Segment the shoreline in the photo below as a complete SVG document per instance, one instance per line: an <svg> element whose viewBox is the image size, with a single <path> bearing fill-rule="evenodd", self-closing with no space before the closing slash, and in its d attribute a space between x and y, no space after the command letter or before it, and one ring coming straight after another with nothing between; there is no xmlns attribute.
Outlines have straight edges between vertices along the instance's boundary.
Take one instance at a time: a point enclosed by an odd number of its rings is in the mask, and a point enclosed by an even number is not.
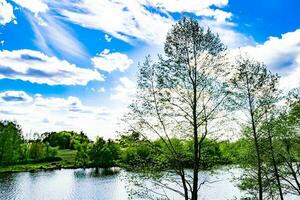
<svg viewBox="0 0 300 200"><path fill-rule="evenodd" d="M64 166L60 163L37 163L35 164L24 164L16 165L4 166L0 166L0 174L3 173L8 173L27 172L36 172L44 170L49 170L68 169L73 169L84 168L81 166L72 165ZM88 168L92 168L90 167L85 167Z"/></svg>

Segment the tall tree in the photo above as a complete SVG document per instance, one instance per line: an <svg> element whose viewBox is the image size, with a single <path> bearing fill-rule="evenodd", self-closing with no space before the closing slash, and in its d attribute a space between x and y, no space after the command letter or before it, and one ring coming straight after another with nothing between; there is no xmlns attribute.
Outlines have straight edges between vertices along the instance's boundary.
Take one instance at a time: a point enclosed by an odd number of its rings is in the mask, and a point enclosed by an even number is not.
<svg viewBox="0 0 300 200"><path fill-rule="evenodd" d="M157 62L153 62L148 56L144 63L139 66L138 83L138 90L136 98L130 107L131 112L127 121L130 125L131 129L140 134L147 139L154 137L159 137L164 146L165 152L173 164L168 167L174 170L179 177L178 181L172 180L180 185L183 190L177 190L173 188L167 187L170 190L177 193L187 199L197 200L199 191L204 182L199 181L199 171L201 167L201 157L204 139L214 130L213 126L216 121L220 120L221 116L221 112L224 108L224 103L230 93L227 90L225 65L227 64L225 57L225 48L218 36L200 26L196 20L189 18L183 18L171 28L167 35L164 49L166 54L159 57ZM193 158L192 175L188 174L184 168L184 163L185 159L180 153L172 137L183 138L190 138L193 142L192 156ZM167 184L156 183L165 188Z"/></svg>
<svg viewBox="0 0 300 200"><path fill-rule="evenodd" d="M242 110L245 110L248 118L249 126L250 138L253 142L253 144L255 151L256 179L257 183L256 182L257 187L258 199L262 200L264 198L263 195L264 188L263 179L263 164L262 153L264 133L262 126L266 119L268 120L268 114L272 108L274 104L273 99L274 101L273 95L276 90L277 76L270 73L264 64L254 61L249 58L245 56L240 56L237 60L237 67L235 76L232 80L235 88L236 96L236 101ZM272 144L272 140L270 130L269 128L267 132L270 144Z"/></svg>

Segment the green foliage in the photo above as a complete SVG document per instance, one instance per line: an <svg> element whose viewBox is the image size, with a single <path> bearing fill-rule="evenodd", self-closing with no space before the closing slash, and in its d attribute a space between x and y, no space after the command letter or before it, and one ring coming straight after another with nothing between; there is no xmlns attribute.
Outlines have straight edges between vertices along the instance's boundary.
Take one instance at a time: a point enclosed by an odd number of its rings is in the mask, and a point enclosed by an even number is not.
<svg viewBox="0 0 300 200"><path fill-rule="evenodd" d="M42 142L38 140L27 143L23 138L20 126L13 122L6 121L2 121L0 124L0 165L6 165L18 163L26 163L42 161L51 160L55 159L57 151L55 148L51 147L46 143L42 143Z"/></svg>
<svg viewBox="0 0 300 200"><path fill-rule="evenodd" d="M20 126L13 122L7 121L0 121L0 165L2 164L6 164L15 162L19 160L20 158L20 153L22 150L21 146L23 142L23 139Z"/></svg>
<svg viewBox="0 0 300 200"><path fill-rule="evenodd" d="M77 164L84 167L87 166L87 165L89 161L89 154L88 156L89 144L87 143L83 143L81 144L76 144L75 147L76 151L77 149L76 153L76 157L75 159Z"/></svg>
<svg viewBox="0 0 300 200"><path fill-rule="evenodd" d="M34 160L38 160L44 157L43 146L44 145L40 142L34 142L30 144L29 147L29 157Z"/></svg>
<svg viewBox="0 0 300 200"><path fill-rule="evenodd" d="M43 142L46 143L46 142L49 143L50 146L54 147L58 146L61 149L75 149L75 146L79 144L87 143L91 142L90 141L86 135L82 132L79 134L75 132L71 131L63 131L59 132L43 133Z"/></svg>
<svg viewBox="0 0 300 200"><path fill-rule="evenodd" d="M147 141L142 139L138 136L133 134L127 135L122 135L119 141L121 145L122 149L121 154L121 159L120 163L125 167L129 169L138 170L159 170L174 169L179 161L186 168L193 168L193 141L174 138L169 138L173 145L174 152L176 152L176 156L173 155L166 146L162 139L158 139L153 141ZM236 164L237 162L233 157L229 157L230 152L228 150L235 151L229 147L227 149L226 147L232 144L227 142L227 146L224 145L226 142L220 142L208 139L205 139L203 143L202 149L201 168L206 169L214 167L220 165L234 163ZM237 154L236 152L233 153Z"/></svg>
<svg viewBox="0 0 300 200"><path fill-rule="evenodd" d="M242 138L236 141L224 141L220 143L220 150L222 155L229 163L241 165L241 166L246 165L248 164L252 156L249 154L249 150L251 147L251 142L249 142L249 140L245 138Z"/></svg>
<svg viewBox="0 0 300 200"><path fill-rule="evenodd" d="M155 149L154 149L145 141L137 141L139 142L128 144L128 146L127 147L122 149L121 158L121 163L127 168L131 169L148 168L154 167L155 157L157 156L155 153Z"/></svg>
<svg viewBox="0 0 300 200"><path fill-rule="evenodd" d="M28 151L29 159L33 160L33 161L46 160L53 158L57 155L57 149L53 147L52 147L48 144L43 143L40 141L35 141L27 145Z"/></svg>
<svg viewBox="0 0 300 200"><path fill-rule="evenodd" d="M107 142L102 138L98 137L95 142L96 143L93 143L89 151L89 157L91 161L96 168L100 167L107 168L114 166L116 162L120 155L120 149L118 145L114 142L112 140L108 140Z"/></svg>

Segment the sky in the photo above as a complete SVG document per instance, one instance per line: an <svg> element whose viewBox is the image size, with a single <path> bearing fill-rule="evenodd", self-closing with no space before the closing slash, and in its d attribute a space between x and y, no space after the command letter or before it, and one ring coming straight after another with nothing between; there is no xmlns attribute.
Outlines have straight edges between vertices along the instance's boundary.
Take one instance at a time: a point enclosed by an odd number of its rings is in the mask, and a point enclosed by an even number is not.
<svg viewBox="0 0 300 200"><path fill-rule="evenodd" d="M228 0L59 0L0 0L0 120L14 120L18 122L27 136L48 131L72 130L85 132L92 140L97 136L108 138L114 138L118 136L120 118L126 114L127 107L135 93L135 84L137 65L149 54L155 57L159 53L163 53L163 45L167 31L177 21L184 16L193 17L205 28L209 27L216 33L231 52L245 51L252 57L265 63L271 71L281 75L280 88L287 91L300 85L300 2L296 0L254 0L250 1Z"/></svg>

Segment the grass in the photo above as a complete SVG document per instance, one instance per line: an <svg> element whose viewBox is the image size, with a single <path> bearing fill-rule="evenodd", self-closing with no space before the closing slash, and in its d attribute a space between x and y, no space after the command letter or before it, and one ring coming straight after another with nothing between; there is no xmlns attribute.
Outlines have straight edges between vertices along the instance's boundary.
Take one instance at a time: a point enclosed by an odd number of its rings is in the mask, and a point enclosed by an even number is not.
<svg viewBox="0 0 300 200"><path fill-rule="evenodd" d="M60 161L52 162L38 163L20 164L9 166L0 166L0 173L3 172L15 172L34 171L44 169L51 169L70 168L77 168L75 160L76 154L76 150L71 150L65 149L63 150L58 150L57 157L59 157L63 159Z"/></svg>
<svg viewBox="0 0 300 200"><path fill-rule="evenodd" d="M62 158L62 161L60 161L63 166L72 166L76 165L75 160L76 154L76 150L70 150L67 149L63 150L59 150L57 156L58 157Z"/></svg>

